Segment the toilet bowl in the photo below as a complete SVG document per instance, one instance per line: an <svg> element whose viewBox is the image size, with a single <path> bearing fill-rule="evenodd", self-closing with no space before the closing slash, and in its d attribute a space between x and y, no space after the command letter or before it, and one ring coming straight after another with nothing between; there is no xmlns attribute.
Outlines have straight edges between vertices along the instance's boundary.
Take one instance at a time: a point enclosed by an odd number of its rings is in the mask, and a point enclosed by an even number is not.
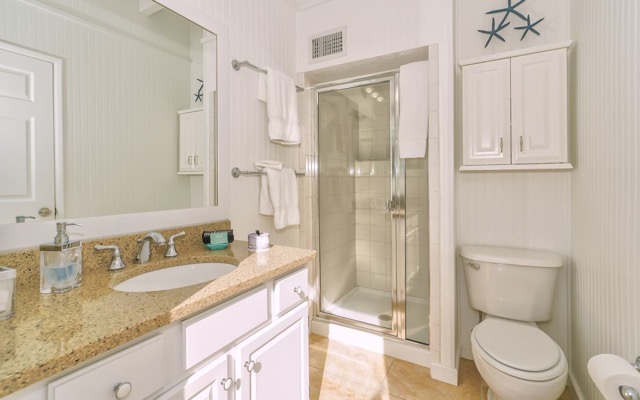
<svg viewBox="0 0 640 400"><path fill-rule="evenodd" d="M563 265L562 258L556 254L544 251L496 247L466 246L460 249L470 306L486 315L485 320L475 326L471 334L471 344L474 361L480 374L489 387L489 398L493 400L556 400L563 392L568 378L568 364L560 346L535 325L537 321L547 321L551 319L554 293L559 272Z"/></svg>
<svg viewBox="0 0 640 400"><path fill-rule="evenodd" d="M499 400L554 400L560 397L565 388L568 375L568 364L560 347L533 323L516 321L488 316L485 320L474 328L471 335L471 344L474 361L481 375L491 390L490 399Z"/></svg>

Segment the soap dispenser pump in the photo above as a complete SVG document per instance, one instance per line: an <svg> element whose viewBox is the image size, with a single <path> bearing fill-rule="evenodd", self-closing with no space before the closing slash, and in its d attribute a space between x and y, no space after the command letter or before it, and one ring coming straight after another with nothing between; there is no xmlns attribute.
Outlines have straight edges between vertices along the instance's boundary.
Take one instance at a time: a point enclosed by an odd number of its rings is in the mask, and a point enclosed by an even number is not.
<svg viewBox="0 0 640 400"><path fill-rule="evenodd" d="M82 244L80 240L69 242L69 237L66 231L66 227L72 225L83 226L75 223L58 222L56 225L57 233L52 243L47 243L40 246L40 293L64 292L79 286L82 278Z"/></svg>

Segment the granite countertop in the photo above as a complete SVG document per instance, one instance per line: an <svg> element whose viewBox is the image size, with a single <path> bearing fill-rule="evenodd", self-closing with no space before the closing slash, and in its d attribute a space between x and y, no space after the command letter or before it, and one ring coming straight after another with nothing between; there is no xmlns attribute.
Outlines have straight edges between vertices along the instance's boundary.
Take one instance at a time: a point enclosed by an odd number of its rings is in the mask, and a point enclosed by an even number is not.
<svg viewBox="0 0 640 400"><path fill-rule="evenodd" d="M109 257L100 259L101 266L83 264L83 282L80 287L64 293L40 294L38 276L25 279L17 279L16 317L0 322L0 397L4 396L36 383L159 328L188 317L258 286L267 281L297 269L315 258L316 251L275 245L264 253L248 253L246 241L236 241L225 250L211 251L202 246L190 246L175 258L165 259L156 254L148 264L138 265L128 262L126 269L119 271L106 271ZM116 292L112 287L125 280L148 271L178 265L201 262L222 262L237 265L235 270L213 281L178 289L141 293Z"/></svg>

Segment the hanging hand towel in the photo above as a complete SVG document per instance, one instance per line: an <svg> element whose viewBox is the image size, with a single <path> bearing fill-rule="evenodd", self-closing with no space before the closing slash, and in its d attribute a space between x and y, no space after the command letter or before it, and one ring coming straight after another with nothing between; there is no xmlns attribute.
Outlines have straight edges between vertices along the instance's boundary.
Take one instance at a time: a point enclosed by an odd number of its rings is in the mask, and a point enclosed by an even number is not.
<svg viewBox="0 0 640 400"><path fill-rule="evenodd" d="M265 77L261 72L259 79L258 99L266 102L267 106L268 126L268 135L271 141L285 145L292 145L300 143L300 135L298 123L298 109L296 87L294 82L290 77L283 73L274 69L266 68L267 73Z"/></svg>
<svg viewBox="0 0 640 400"><path fill-rule="evenodd" d="M422 61L403 65L400 68L399 88L400 94L400 109L398 133L399 152L400 158L421 158L425 157L428 132L428 116L429 112L428 99L429 88L428 85L428 61Z"/></svg>
<svg viewBox="0 0 640 400"><path fill-rule="evenodd" d="M274 208L272 203L271 198L269 183L267 174L263 174L261 177L261 185L259 197L259 214L267 216L274 216Z"/></svg>
<svg viewBox="0 0 640 400"><path fill-rule="evenodd" d="M262 160L255 162L255 166L257 170L262 171L267 168L270 168L278 170L282 170L283 166L281 162L274 160Z"/></svg>
<svg viewBox="0 0 640 400"><path fill-rule="evenodd" d="M281 229L287 226L300 224L300 217L298 203L298 190L295 171L289 168L284 168L280 171L268 168L266 169L268 184L271 200L273 207L274 225L276 229Z"/></svg>

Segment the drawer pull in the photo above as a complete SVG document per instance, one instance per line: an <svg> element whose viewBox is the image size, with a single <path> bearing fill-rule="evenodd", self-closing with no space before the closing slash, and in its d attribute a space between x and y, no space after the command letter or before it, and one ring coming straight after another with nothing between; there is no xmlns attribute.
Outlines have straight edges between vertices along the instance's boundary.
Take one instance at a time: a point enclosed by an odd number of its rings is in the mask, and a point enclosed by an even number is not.
<svg viewBox="0 0 640 400"><path fill-rule="evenodd" d="M234 381L230 378L226 378L221 380L221 385L225 391L227 391L231 389L233 382Z"/></svg>
<svg viewBox="0 0 640 400"><path fill-rule="evenodd" d="M300 286L298 286L293 289L293 290L295 293L299 295L303 293L303 288Z"/></svg>
<svg viewBox="0 0 640 400"><path fill-rule="evenodd" d="M132 384L129 382L123 382L115 385L114 389L113 389L117 400L118 399L123 399L127 397L130 393L132 389Z"/></svg>
<svg viewBox="0 0 640 400"><path fill-rule="evenodd" d="M252 361L246 361L244 365L248 372L252 372L254 370L255 366L255 361L251 360Z"/></svg>

